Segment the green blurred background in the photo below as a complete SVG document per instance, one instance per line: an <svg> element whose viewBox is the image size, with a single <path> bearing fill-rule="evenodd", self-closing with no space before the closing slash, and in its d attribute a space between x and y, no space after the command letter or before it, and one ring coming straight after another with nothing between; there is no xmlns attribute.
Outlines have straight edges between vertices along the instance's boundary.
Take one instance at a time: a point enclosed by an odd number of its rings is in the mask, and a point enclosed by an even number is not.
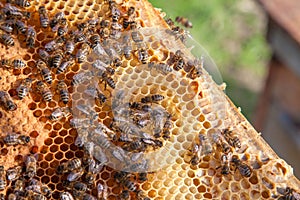
<svg viewBox="0 0 300 200"><path fill-rule="evenodd" d="M167 13L167 17L169 17L175 21L175 16L180 16L187 17L193 24L193 28L189 30L194 39L202 45L207 50L219 69L223 79L227 85L226 92L236 105L241 108L244 115L251 121L254 113L258 97L264 83L268 61L270 58L270 51L265 40L266 19L260 7L254 1L248 0L169 0L149 0L156 8L161 8L163 12Z"/></svg>

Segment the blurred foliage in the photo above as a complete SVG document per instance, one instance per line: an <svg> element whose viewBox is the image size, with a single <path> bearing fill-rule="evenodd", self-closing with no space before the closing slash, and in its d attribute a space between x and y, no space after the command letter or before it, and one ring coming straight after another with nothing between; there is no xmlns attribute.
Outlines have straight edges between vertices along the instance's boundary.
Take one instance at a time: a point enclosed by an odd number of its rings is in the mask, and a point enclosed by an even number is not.
<svg viewBox="0 0 300 200"><path fill-rule="evenodd" d="M224 80L227 84L227 88L226 92L237 106L241 106L243 112L248 119L253 113L257 99L259 90L262 86L263 80L266 72L266 67L270 54L265 38L265 20L261 10L252 0L211 0L207 1L191 0L149 0L155 7L160 8L168 15L166 16L174 20L176 16L183 16L188 18L193 24L193 28L188 30L196 41L198 41L209 53L212 58L218 66Z"/></svg>

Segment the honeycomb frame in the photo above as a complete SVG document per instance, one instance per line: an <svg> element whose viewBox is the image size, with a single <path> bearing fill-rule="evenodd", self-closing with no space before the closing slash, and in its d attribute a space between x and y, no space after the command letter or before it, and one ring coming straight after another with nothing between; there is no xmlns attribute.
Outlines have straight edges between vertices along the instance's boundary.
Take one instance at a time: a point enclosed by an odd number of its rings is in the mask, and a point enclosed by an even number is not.
<svg viewBox="0 0 300 200"><path fill-rule="evenodd" d="M135 183L150 199L275 199L283 194L278 193L278 188L293 188L296 194L300 191L299 182L293 174L292 169L285 161L279 158L276 154L254 129L205 70L199 79L193 80L185 78L184 74L176 73L180 81L170 75L164 77L160 74L143 66L135 67L140 64L135 54L132 60L123 60L122 65L116 73L118 84L136 85L144 96L157 93L156 85L151 85L144 91L139 82L147 77L158 77L155 81L165 78L172 88L176 88L176 93L181 93L181 89L177 89L179 85L191 92L193 97L186 97L198 100L192 104L184 103L185 97L175 98L173 93L168 91L168 87L161 87L159 93L169 97L160 104L164 107L171 107L169 101L177 105L174 110L169 110L174 116L172 120L176 128L172 130L172 139L166 143L171 145L169 152L171 156L168 165L160 169L151 171L147 176L148 181ZM28 96L21 100L18 99L16 89L22 79L29 77L36 77L40 80L43 80L35 65L38 55L38 50L53 38L55 34L40 27L39 18L37 11L42 2L32 1L31 6L25 9L33 13L32 17L28 21L28 25L34 26L37 31L37 39L35 47L31 49L25 47L21 37L14 35L15 46L8 48L1 44L2 53L1 58L22 58L26 63L26 67L22 69L0 69L1 76L0 85L1 89L9 92L17 106L17 110L11 112L1 108L1 137L13 132L28 135L32 138L29 145L17 145L7 147L1 140L1 152L0 161L4 166L6 170L17 165L23 165L25 155L35 154L37 158L37 172L36 179L46 184L53 190L51 199L59 199L59 192L66 191L61 181L66 179L66 174L58 175L56 170L59 165L73 158L83 158L84 150L74 144L78 133L70 124L71 117L65 117L58 121L52 121L48 119L55 108L67 106L71 107L74 102L70 102L66 105L61 102L55 88L58 81L64 79L68 87L68 92L73 92L72 101L80 99L73 90L71 83L73 77L84 69L84 64L75 64L65 74L51 75L54 79L51 90L54 95L52 102L45 102L40 95L33 89ZM238 170L231 170L233 174L225 176L220 174L219 166L221 154L217 152L210 156L204 156L198 166L192 166L186 155L195 136L199 131L209 134L219 128L232 127L241 137L242 147L236 154L245 162L251 163L253 174L248 178L242 177ZM97 1L47 1L44 4L51 18L58 11L64 11L70 27L75 27L75 25L87 19L92 19L96 16L106 19L111 16L107 2ZM136 19L142 27L157 27L163 30L169 28L163 19L163 15L159 10L152 7L150 3L144 0L138 1L117 1L117 6L123 15L130 6L136 7ZM108 199L117 199L124 187L117 183L113 177L116 172L110 166L105 166L97 176L97 182L107 186ZM108 104L97 104L99 120L109 127L112 115ZM155 42L150 53L150 60L166 61L169 57L168 51L173 48L157 50ZM222 102L221 106L225 106L226 117L220 121L215 112L218 108L213 101ZM185 107L198 122L192 125L193 121L181 121L180 118L185 114L184 109ZM12 193L12 182L8 182L8 189L1 193ZM106 96L112 95L111 89L105 90L101 89ZM93 187L90 193L97 197L97 190ZM137 199L137 195L131 192L131 199ZM187 50L184 54L193 57ZM211 92L217 98L211 98ZM134 84L129 80L135 80ZM139 96L135 99L139 99L143 96ZM191 126L195 129L191 132ZM137 73L140 78L136 78ZM221 112L220 116L225 116Z"/></svg>

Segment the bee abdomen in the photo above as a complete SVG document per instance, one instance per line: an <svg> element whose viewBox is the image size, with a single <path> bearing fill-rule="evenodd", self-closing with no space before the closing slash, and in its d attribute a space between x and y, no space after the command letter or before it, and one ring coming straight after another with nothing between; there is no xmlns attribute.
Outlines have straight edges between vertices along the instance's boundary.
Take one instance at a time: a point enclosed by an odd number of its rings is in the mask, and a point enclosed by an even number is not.
<svg viewBox="0 0 300 200"><path fill-rule="evenodd" d="M51 92L49 91L46 92L42 94L44 95L42 95L45 101L51 102L49 101L51 101L53 96Z"/></svg>
<svg viewBox="0 0 300 200"><path fill-rule="evenodd" d="M67 90L62 90L60 93L61 99L63 102L63 103L67 104L69 100L69 95Z"/></svg>
<svg viewBox="0 0 300 200"><path fill-rule="evenodd" d="M14 46L14 41L12 37L8 34L2 34L1 37L1 39L4 44L5 45L10 46Z"/></svg>

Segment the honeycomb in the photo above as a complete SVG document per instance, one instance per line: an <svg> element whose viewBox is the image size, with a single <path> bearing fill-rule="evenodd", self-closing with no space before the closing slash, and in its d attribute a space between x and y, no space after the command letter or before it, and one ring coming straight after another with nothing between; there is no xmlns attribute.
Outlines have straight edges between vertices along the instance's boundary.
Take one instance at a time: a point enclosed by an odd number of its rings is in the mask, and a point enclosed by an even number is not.
<svg viewBox="0 0 300 200"><path fill-rule="evenodd" d="M190 37L181 42L181 35L173 35L163 18L164 14L152 7L150 3L144 0L134 1L77 1L47 0L43 2L31 1L29 7L19 9L30 12L31 18L23 20L28 27L33 27L36 32L35 44L32 49L26 44L27 36L13 32L12 36L15 44L11 47L1 44L1 59L21 59L27 64L24 68L1 67L1 91L7 91L18 108L10 112L2 105L0 116L1 138L14 134L30 136L30 142L26 144L9 145L2 138L0 161L7 176L7 170L17 166L23 166L20 180L25 180L26 192L34 179L48 186L52 191L45 199L60 199L63 192L72 192L75 186L68 187L64 184L72 172L80 172L78 168L59 174L59 167L77 158L82 159L91 156L93 160L102 163L93 183L75 199L94 199L81 194L90 194L96 199L265 199L299 199L299 181L294 177L292 168L283 160L278 157L222 91L225 87L217 85L203 67L210 65L210 61ZM64 27L69 29L66 37L72 37L80 23L95 19L112 22L114 8L120 11L120 16L116 21L121 24L129 17L127 13L131 6L135 8L133 15L138 29L131 28L134 24L130 22L128 28L123 27L115 32L116 36L106 44L104 39L107 29L112 36L112 27L97 27L101 40L100 44L107 47L104 54L99 49L88 54L84 62L79 62L78 53L84 49L84 43L77 43L74 51L75 59L73 64L61 73L57 73L57 69L51 68L52 83L46 85L53 95L52 100L46 102L37 87L37 81L45 79L36 65L37 61L42 58L38 52L59 36L49 28L41 28L38 10L43 4L51 20L59 12L63 12L67 21ZM133 115L139 116L137 111L129 108L131 102L141 102L143 98L150 96L150 100L154 101L151 95L163 95L163 100L145 104L165 117L157 115L145 125L137 128L129 142L116 140L130 129L119 130ZM177 50L181 50L184 60L196 62L195 58L203 56L198 77L191 77L188 69L175 70L166 68L174 65L171 60ZM118 55L116 44L126 45L128 41L122 39L137 31L144 37L142 42L129 41L132 52L129 58ZM169 137L152 140L155 125L153 121L165 124L169 113L172 126ZM110 76L104 76L102 71L94 67L97 60L105 59L106 64L117 63L113 58L117 55L120 59L120 66L114 67L115 73ZM22 81L29 76L33 81L29 94L22 99L18 98L18 88ZM151 143L142 150L122 150L132 142L142 138ZM62 100L56 86L63 80L71 97L66 105ZM241 143L239 148L234 148L224 133L226 129L233 130ZM6 197L16 192L16 180L6 181L7 185L1 192ZM28 156L33 155L36 160L36 174L32 177L28 177ZM87 90L96 85L106 99L95 100L95 96L87 94ZM215 139L215 135L230 144L230 153L225 153ZM191 153L193 145L198 144L199 135L206 138L209 143L199 142L201 155ZM228 158L228 174L222 174L224 154ZM141 43L145 44L146 53L150 56L144 60L140 50ZM72 58L65 50L59 46L55 49L61 49L64 61ZM129 178L122 182L115 177L125 171ZM86 181L88 168L79 179L80 183ZM233 160L237 155L243 165L239 165ZM145 181L140 178L142 172L147 172ZM195 165L191 162L194 155L198 160ZM251 174L247 176L246 166L250 168ZM206 155L204 147L212 149ZM114 56L107 55L112 48ZM80 121L79 125L71 124L76 120ZM57 120L52 114L58 112ZM5 7L5 2L1 2L1 8ZM51 57L57 52L50 51ZM124 195L129 190L129 198ZM135 186L126 185L129 181ZM111 126L115 121L117 128ZM24 2L15 0L10 3ZM104 190L99 190L99 186L103 186ZM113 83L107 77L112 77ZM21 196L29 194L17 194Z"/></svg>

